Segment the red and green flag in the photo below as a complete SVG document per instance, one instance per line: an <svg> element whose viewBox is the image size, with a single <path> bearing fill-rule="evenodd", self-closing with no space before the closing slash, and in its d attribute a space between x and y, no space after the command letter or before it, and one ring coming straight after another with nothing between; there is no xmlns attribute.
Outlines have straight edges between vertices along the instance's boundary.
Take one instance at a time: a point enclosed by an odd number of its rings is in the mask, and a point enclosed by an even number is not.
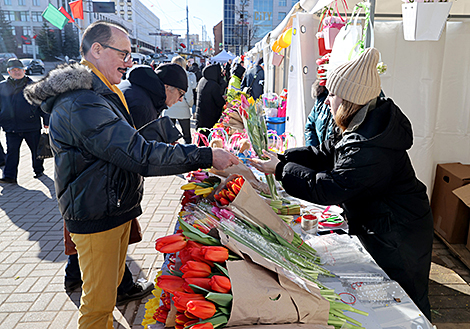
<svg viewBox="0 0 470 329"><path fill-rule="evenodd" d="M42 14L42 17L58 28L61 29L68 23L68 19L66 16L50 3L49 3L47 8L46 8Z"/></svg>

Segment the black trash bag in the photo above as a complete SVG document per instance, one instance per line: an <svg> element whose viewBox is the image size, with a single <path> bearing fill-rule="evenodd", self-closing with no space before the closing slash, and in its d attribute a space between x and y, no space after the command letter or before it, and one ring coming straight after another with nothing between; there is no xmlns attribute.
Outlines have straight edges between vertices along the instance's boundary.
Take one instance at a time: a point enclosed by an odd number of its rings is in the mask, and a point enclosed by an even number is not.
<svg viewBox="0 0 470 329"><path fill-rule="evenodd" d="M36 158L41 160L43 159L50 158L54 157L50 146L49 134L47 133L42 133L40 137Z"/></svg>

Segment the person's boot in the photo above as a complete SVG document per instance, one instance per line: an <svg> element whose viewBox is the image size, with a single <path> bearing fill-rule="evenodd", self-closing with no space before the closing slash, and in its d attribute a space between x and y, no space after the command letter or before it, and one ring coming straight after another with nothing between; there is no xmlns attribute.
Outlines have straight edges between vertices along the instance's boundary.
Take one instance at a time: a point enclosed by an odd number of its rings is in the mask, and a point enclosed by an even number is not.
<svg viewBox="0 0 470 329"><path fill-rule="evenodd" d="M126 304L131 301L141 299L149 295L154 288L154 283L141 278L135 282L133 287L127 292L123 294L117 295L117 300L116 305L119 306Z"/></svg>
<svg viewBox="0 0 470 329"><path fill-rule="evenodd" d="M71 293L77 289L77 288L81 287L82 283L82 280L77 281L73 281L67 280L64 283L64 289L65 289L67 293Z"/></svg>

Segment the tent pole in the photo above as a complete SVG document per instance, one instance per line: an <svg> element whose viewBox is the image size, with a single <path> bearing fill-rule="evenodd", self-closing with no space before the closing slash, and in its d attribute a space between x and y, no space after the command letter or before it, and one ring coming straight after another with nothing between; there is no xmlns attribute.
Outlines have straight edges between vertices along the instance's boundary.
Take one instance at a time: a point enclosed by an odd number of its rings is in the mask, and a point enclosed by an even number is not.
<svg viewBox="0 0 470 329"><path fill-rule="evenodd" d="M374 20L375 12L376 0L368 0L368 1L370 4L370 18L371 28L374 28ZM371 32L369 27L367 30L367 31L365 48L369 48L371 44Z"/></svg>

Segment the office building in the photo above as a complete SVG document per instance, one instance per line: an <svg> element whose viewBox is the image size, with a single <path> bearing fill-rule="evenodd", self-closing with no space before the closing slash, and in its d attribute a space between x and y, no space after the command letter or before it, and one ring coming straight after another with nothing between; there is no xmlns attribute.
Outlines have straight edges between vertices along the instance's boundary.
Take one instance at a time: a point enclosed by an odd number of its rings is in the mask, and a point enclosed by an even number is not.
<svg viewBox="0 0 470 329"><path fill-rule="evenodd" d="M234 54L239 55L249 50L269 32L273 30L286 16L289 11L299 0L224 0L223 29L223 44L226 51L230 51Z"/></svg>

